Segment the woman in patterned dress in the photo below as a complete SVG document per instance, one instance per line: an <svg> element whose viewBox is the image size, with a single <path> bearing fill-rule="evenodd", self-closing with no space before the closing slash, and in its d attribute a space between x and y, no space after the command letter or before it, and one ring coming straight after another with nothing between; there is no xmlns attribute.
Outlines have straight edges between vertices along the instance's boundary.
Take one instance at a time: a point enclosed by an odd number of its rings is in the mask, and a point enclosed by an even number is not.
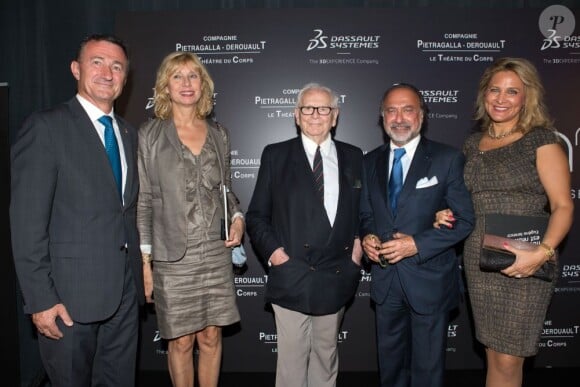
<svg viewBox="0 0 580 387"><path fill-rule="evenodd" d="M174 387L190 387L194 385L194 369L193 352L195 345L199 348L197 380L202 387L217 387L222 351L222 327L238 322L240 318L236 304L230 248L240 244L245 225L236 197L231 190L229 137L225 128L208 118L213 108L213 81L198 57L191 53L177 52L165 57L158 70L154 92L155 118L143 124L139 131L139 150L138 154L140 187L137 222L140 233L146 296L148 302L154 302L160 336L168 341L168 369ZM224 214L222 180L227 188L228 213L232 214L228 240L222 240L221 231Z"/></svg>
<svg viewBox="0 0 580 387"><path fill-rule="evenodd" d="M537 71L533 64L523 58L500 58L485 70L479 84L475 117L481 124L481 131L471 135L464 144L466 163L464 172L466 184L471 193L477 218L475 228L465 243L464 264L468 290L473 312L476 337L485 347L487 371L486 387L518 387L522 385L524 358L536 355L544 321L554 290L557 277L548 282L531 276L554 255L554 251L566 236L573 222L573 204L570 194L570 175L567 157L563 143L553 127L543 100L544 91ZM516 255L515 263L500 272L485 272L480 270L479 264L484 227L483 216L490 213L544 216L550 219L542 244L532 251L519 250L509 246L504 247ZM437 214L436 226L443 225L452 228L453 214L446 210Z"/></svg>

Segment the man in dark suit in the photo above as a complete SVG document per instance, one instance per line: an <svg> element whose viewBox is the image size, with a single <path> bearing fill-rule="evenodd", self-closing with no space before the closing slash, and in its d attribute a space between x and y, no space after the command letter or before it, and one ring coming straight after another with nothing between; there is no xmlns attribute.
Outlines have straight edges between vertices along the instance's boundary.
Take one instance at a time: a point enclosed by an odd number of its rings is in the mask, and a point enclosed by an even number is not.
<svg viewBox="0 0 580 387"><path fill-rule="evenodd" d="M362 152L359 148L332 139L331 130L336 124L339 112L337 95L327 87L313 83L305 86L298 95L295 111L295 121L301 132L300 136L283 142L266 146L263 152L257 181L247 215L247 230L257 254L270 266L265 300L272 304L276 321L278 352L276 378L276 387L303 386L335 386L338 372L337 337L347 303L354 294L359 281L362 250L358 234L358 214Z"/></svg>
<svg viewBox="0 0 580 387"><path fill-rule="evenodd" d="M40 354L51 383L54 387L114 386L123 387L134 386L138 332L138 299L143 299L141 258L136 223L136 205L138 190L138 177L136 163L137 132L113 111L113 104L125 85L129 66L127 52L122 42L113 36L92 35L81 43L77 58L71 62L71 71L77 82L77 95L69 101L48 110L31 115L24 123L11 148L11 194L10 217L14 261L25 304L24 311L31 316L37 330ZM114 163L110 161L105 147L115 144Z"/></svg>
<svg viewBox="0 0 580 387"><path fill-rule="evenodd" d="M360 211L361 217L361 234L365 255L377 264L372 267L371 297L375 305L381 387L442 387L445 365L446 341L450 311L458 305L460 276L455 248L473 229L474 215L470 196L464 184L463 173L464 156L460 151L449 146L429 140L420 134L426 120L427 108L421 94L414 86L407 84L395 84L384 93L381 109L384 130L390 138L389 143L379 147L364 157ZM434 213L448 207L452 208L457 219L453 230L433 228ZM392 169L398 158L400 165Z"/></svg>

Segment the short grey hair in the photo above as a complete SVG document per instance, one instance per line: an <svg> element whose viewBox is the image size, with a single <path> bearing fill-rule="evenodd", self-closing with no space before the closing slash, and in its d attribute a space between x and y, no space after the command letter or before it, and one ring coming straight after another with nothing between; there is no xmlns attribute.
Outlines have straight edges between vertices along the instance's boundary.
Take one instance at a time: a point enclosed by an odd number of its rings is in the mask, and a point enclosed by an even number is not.
<svg viewBox="0 0 580 387"><path fill-rule="evenodd" d="M331 99L331 108L337 108L339 99L338 95L334 91L328 87L318 83L314 82L310 82L302 87L297 96L296 103L296 108L300 108L304 94L312 90L317 90L322 91L330 95Z"/></svg>

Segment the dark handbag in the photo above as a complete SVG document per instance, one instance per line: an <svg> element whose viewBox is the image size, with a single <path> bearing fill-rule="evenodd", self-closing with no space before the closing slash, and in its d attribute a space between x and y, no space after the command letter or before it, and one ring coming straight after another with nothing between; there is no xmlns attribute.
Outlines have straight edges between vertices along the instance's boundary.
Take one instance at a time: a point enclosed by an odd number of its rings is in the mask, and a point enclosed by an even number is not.
<svg viewBox="0 0 580 387"><path fill-rule="evenodd" d="M500 271L512 265L515 260L515 255L503 248L503 244L507 242L510 245L515 248L525 250L532 250L537 248L537 244L490 234L484 234L482 253L480 259L480 268L484 271ZM550 282L556 277L556 262L554 257L542 265L532 276L539 279Z"/></svg>

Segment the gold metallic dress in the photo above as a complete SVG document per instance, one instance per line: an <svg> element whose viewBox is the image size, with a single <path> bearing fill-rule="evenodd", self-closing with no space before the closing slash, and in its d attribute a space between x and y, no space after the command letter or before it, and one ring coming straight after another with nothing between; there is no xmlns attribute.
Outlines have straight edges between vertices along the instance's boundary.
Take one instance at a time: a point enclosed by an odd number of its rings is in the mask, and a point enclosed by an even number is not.
<svg viewBox="0 0 580 387"><path fill-rule="evenodd" d="M155 305L160 336L166 339L175 338L198 331L210 325L226 326L239 321L240 317L236 302L231 255L231 249L225 247L220 237L220 223L223 216L223 210L219 188L220 182L220 171L216 152L210 135L206 141L199 155L195 155L186 147L182 145L182 149L186 171L186 190L188 221L187 250L185 256L180 260L172 262L155 261L153 269Z"/></svg>

